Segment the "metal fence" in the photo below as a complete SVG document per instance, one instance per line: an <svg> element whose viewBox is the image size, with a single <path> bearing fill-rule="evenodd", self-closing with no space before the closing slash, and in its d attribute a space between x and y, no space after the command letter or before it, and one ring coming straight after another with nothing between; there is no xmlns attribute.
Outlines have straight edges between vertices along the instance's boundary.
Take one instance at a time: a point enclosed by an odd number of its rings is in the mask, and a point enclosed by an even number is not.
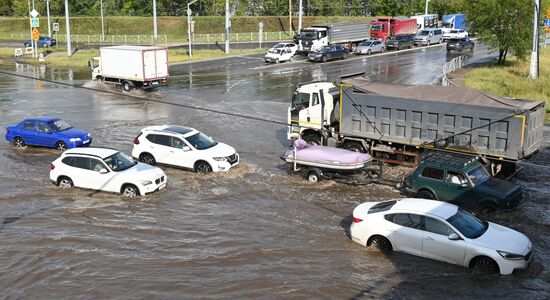
<svg viewBox="0 0 550 300"><path fill-rule="evenodd" d="M217 34L193 34L193 43L205 43L220 42L225 40L225 33L221 33ZM254 42L259 41L260 36L259 32L252 32L248 33L230 33L230 40L233 42ZM294 37L286 32L262 32L262 41L273 41L290 40Z"/></svg>
<svg viewBox="0 0 550 300"><path fill-rule="evenodd" d="M461 68L467 64L467 59L469 58L465 55L464 55L454 58L445 64L443 67L442 81L441 84L448 87L451 86L456 86L456 84L447 77L448 74L456 70Z"/></svg>

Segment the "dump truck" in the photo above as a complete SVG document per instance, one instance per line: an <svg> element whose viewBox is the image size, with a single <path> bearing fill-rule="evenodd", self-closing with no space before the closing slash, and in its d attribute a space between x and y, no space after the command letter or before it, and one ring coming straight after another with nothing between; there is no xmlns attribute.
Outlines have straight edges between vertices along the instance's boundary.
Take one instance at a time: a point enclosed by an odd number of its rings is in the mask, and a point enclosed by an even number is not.
<svg viewBox="0 0 550 300"><path fill-rule="evenodd" d="M539 150L543 143L543 127L545 108L545 102L541 101L511 100L484 94L476 90L459 87L397 85L370 81L366 76L352 76L341 80L338 85L328 82L314 82L299 85L294 93L288 113L289 130L287 136L290 140L301 138L310 143L328 145L363 152L368 152L374 157L384 158L386 162L390 162L413 166L418 163L420 153L428 149L480 155L495 163L491 166L497 171L510 164L515 165L515 161L527 158Z"/></svg>
<svg viewBox="0 0 550 300"><path fill-rule="evenodd" d="M388 39L393 36L408 34L415 34L418 32L417 21L416 19L412 19L402 16L396 17L377 17L377 20L370 23L371 27L370 34L372 39L376 39L384 42Z"/></svg>
<svg viewBox="0 0 550 300"><path fill-rule="evenodd" d="M92 72L92 80L101 81L105 83L120 85L126 92L136 88L148 89L167 84L169 76L168 71L168 61L166 48L151 46L135 46L123 45L119 46L102 47L100 50L100 57L95 57L90 60L88 64Z"/></svg>
<svg viewBox="0 0 550 300"><path fill-rule="evenodd" d="M298 53L305 53L314 52L327 45L340 44L345 46L353 50L358 44L369 39L369 31L370 27L369 23L350 23L346 24L314 25L313 26L301 29L295 40L298 45Z"/></svg>

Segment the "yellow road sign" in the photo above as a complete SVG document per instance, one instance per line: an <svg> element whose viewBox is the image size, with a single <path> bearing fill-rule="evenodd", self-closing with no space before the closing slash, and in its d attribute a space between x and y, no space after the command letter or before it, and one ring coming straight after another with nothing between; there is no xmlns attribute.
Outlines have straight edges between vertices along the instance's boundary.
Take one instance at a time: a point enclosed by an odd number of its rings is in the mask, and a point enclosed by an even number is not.
<svg viewBox="0 0 550 300"><path fill-rule="evenodd" d="M34 28L32 32L33 39L34 41L38 41L40 36L38 29Z"/></svg>

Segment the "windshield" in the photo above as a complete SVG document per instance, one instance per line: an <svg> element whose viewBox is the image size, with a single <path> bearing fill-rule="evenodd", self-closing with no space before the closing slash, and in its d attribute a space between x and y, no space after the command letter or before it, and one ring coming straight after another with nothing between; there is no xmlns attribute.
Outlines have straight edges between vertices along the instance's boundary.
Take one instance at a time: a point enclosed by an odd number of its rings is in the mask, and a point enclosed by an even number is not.
<svg viewBox="0 0 550 300"><path fill-rule="evenodd" d="M304 31L302 30L299 35L300 38L317 38L317 31Z"/></svg>
<svg viewBox="0 0 550 300"><path fill-rule="evenodd" d="M398 40L404 40L405 38L405 36L396 36L391 39L396 40L400 41Z"/></svg>
<svg viewBox="0 0 550 300"><path fill-rule="evenodd" d="M298 93L294 93L292 100L292 108L304 108L309 106L309 101L310 95L306 93L296 92Z"/></svg>
<svg viewBox="0 0 550 300"><path fill-rule="evenodd" d="M132 158L121 152L117 152L117 153L104 159L103 160L112 171L119 172L131 168L137 164L138 163L134 162Z"/></svg>
<svg viewBox="0 0 550 300"><path fill-rule="evenodd" d="M480 185L486 181L491 177L483 166L478 166L478 167L468 173L468 175L474 186Z"/></svg>
<svg viewBox="0 0 550 300"><path fill-rule="evenodd" d="M277 49L278 48L282 48L286 45L282 43L277 43L279 44L276 44L273 48Z"/></svg>
<svg viewBox="0 0 550 300"><path fill-rule="evenodd" d="M269 51L269 53L278 54L280 54L282 50L278 49L273 49Z"/></svg>
<svg viewBox="0 0 550 300"><path fill-rule="evenodd" d="M218 144L212 138L200 132L196 134L185 138L189 144L191 144L194 148L198 150L202 150L207 149L213 147Z"/></svg>
<svg viewBox="0 0 550 300"><path fill-rule="evenodd" d="M456 30L450 30L449 33L458 33L458 31Z"/></svg>
<svg viewBox="0 0 550 300"><path fill-rule="evenodd" d="M428 31L422 30L424 31L421 31L417 34L420 36L425 36L429 35L429 31Z"/></svg>
<svg viewBox="0 0 550 300"><path fill-rule="evenodd" d="M48 123L53 130L57 132L66 130L72 128L72 126L66 122L62 120L58 119L59 120L55 120Z"/></svg>
<svg viewBox="0 0 550 300"><path fill-rule="evenodd" d="M358 46L364 46L365 47L373 45L372 44L372 42L365 42L363 43L362 43Z"/></svg>
<svg viewBox="0 0 550 300"><path fill-rule="evenodd" d="M374 24L372 25L371 26L371 30L378 31L382 30L381 29L381 24Z"/></svg>
<svg viewBox="0 0 550 300"><path fill-rule="evenodd" d="M448 218L447 221L449 223L459 231L465 236L470 239L475 239L479 237L485 233L489 225L486 221L482 221L480 220L472 214L460 208L459 208L456 214Z"/></svg>

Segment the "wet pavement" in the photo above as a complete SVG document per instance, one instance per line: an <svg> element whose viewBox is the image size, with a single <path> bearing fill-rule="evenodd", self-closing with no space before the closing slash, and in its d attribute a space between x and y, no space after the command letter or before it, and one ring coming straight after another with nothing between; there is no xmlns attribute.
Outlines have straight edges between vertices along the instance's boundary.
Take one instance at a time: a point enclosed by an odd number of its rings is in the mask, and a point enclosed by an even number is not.
<svg viewBox="0 0 550 300"><path fill-rule="evenodd" d="M114 93L109 93L63 86L0 74L0 126L6 126L29 116L46 115L59 116L77 127L86 129L94 135L94 146L107 146L131 153L133 139L142 127L158 124L179 124L194 127L235 147L242 157L242 163L228 173L201 176L187 171L163 167L170 180L166 189L137 199L125 200L115 195L79 190L63 191L49 183L49 163L60 155L54 150L35 148L17 149L5 142L0 143L0 289L3 298L121 298L144 299L185 298L217 299L224 298L319 298L323 299L394 298L473 298L544 299L550 296L550 225L548 195L550 149L545 148L526 164L516 181L526 186L528 201L516 211L495 214L488 219L522 231L532 240L535 248L534 260L530 268L510 276L482 276L472 274L465 268L399 253L387 256L360 246L347 238L352 209L359 203L401 197L396 189L380 185L350 186L330 181L310 185L298 175L292 175L279 157L289 144L286 138L286 127L278 124L190 109L183 106L192 106L285 122L290 97L297 83L314 80L337 80L340 75L363 72L377 80L401 83L430 84L437 82L443 64L455 56L436 46L417 50L314 64L303 61L267 65L259 55L172 66L170 85L152 92L131 92L133 96L150 98L146 100L118 95L118 89L91 82L87 70L68 71L37 67L3 65L1 70L29 76L36 76ZM470 61L490 60L496 55L479 46ZM407 172L402 168L391 168L390 172ZM550 135L547 131L545 147L550 143Z"/></svg>

